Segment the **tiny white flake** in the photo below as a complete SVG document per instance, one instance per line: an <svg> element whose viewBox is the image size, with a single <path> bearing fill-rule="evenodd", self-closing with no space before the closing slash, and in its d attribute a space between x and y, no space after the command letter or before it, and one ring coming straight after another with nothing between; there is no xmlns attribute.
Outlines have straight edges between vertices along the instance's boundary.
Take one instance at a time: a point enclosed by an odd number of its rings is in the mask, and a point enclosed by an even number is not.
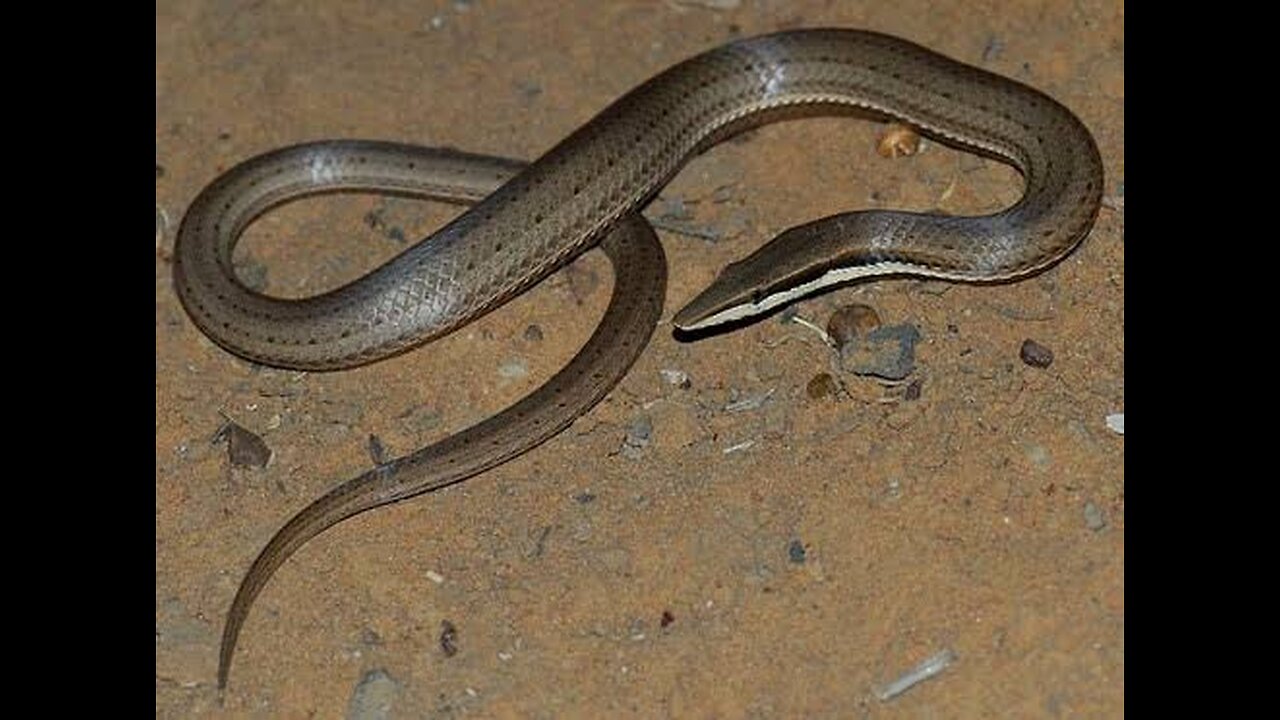
<svg viewBox="0 0 1280 720"><path fill-rule="evenodd" d="M1124 435L1124 413L1115 413L1107 416L1105 420L1107 427L1118 434Z"/></svg>

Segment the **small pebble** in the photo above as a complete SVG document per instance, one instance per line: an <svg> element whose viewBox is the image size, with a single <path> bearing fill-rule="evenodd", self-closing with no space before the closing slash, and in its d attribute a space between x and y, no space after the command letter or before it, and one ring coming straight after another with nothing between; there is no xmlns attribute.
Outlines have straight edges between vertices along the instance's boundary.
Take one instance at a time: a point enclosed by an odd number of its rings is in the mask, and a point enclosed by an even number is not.
<svg viewBox="0 0 1280 720"><path fill-rule="evenodd" d="M674 621L674 616L670 610L664 610L660 619L660 627L665 628L671 625Z"/></svg>
<svg viewBox="0 0 1280 720"><path fill-rule="evenodd" d="M827 333L835 343L837 349L841 349L851 341L857 338L864 337L881 326L881 321L875 309L867 305L854 303L843 306L836 310L828 320Z"/></svg>
<svg viewBox="0 0 1280 720"><path fill-rule="evenodd" d="M919 331L911 324L880 327L855 341L849 342L840 349L840 365L844 371L863 376L873 376L889 380L903 380L913 372L915 367L914 348L921 338Z"/></svg>
<svg viewBox="0 0 1280 720"><path fill-rule="evenodd" d="M623 442L621 453L630 459L637 459L643 450L650 444L653 430L652 419L646 415L640 415L629 424Z"/></svg>
<svg viewBox="0 0 1280 720"><path fill-rule="evenodd" d="M798 539L794 539L789 542L787 550L790 562L798 564L803 564L806 560L807 551L803 543Z"/></svg>
<svg viewBox="0 0 1280 720"><path fill-rule="evenodd" d="M691 386L691 380L686 372L676 369L661 369L659 372L665 382L670 385L683 389L689 389Z"/></svg>
<svg viewBox="0 0 1280 720"><path fill-rule="evenodd" d="M1096 532L1101 530L1106 527L1106 520L1104 514L1093 502L1086 502L1084 509L1085 524L1088 529Z"/></svg>
<svg viewBox="0 0 1280 720"><path fill-rule="evenodd" d="M457 643L457 630L455 625L450 621L446 619L441 621L440 645L441 649L446 657L452 657L457 654L458 650Z"/></svg>
<svg viewBox="0 0 1280 720"><path fill-rule="evenodd" d="M1124 413L1115 413L1107 416L1105 420L1107 427L1117 434L1124 435Z"/></svg>
<svg viewBox="0 0 1280 720"><path fill-rule="evenodd" d="M271 460L273 453L263 440L257 435L231 421L227 421L215 434L212 442L216 443L226 440L228 444L228 453L231 464L235 467L252 467L265 468Z"/></svg>
<svg viewBox="0 0 1280 720"><path fill-rule="evenodd" d="M877 145L877 151L882 157L891 158L911 156L919 152L921 145L921 138L912 128L902 125L893 125L881 137Z"/></svg>
<svg viewBox="0 0 1280 720"><path fill-rule="evenodd" d="M815 400L836 395L837 387L834 378L828 373L823 372L816 375L809 381L806 387L806 392L809 398Z"/></svg>
<svg viewBox="0 0 1280 720"><path fill-rule="evenodd" d="M544 337L543 333L539 325L535 324L530 324L525 329L523 333L524 340L530 342L541 342Z"/></svg>
<svg viewBox="0 0 1280 720"><path fill-rule="evenodd" d="M1020 357L1025 364L1034 367L1043 368L1047 368L1052 364L1054 357L1053 352L1048 348L1030 339L1026 339L1022 344L1020 350Z"/></svg>
<svg viewBox="0 0 1280 720"><path fill-rule="evenodd" d="M918 378L911 381L908 385L904 393L904 399L908 401L918 400L921 396L922 390L922 380Z"/></svg>
<svg viewBox="0 0 1280 720"><path fill-rule="evenodd" d="M393 716L393 706L402 686L384 670L380 668L368 672L363 676L353 692L348 704L346 716L347 720L386 720Z"/></svg>

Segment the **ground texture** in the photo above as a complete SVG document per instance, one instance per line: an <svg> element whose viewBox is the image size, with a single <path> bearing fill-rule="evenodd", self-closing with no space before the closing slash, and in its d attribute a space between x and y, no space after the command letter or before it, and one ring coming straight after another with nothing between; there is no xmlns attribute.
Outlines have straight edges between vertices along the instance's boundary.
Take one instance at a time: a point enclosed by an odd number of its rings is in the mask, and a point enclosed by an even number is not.
<svg viewBox="0 0 1280 720"><path fill-rule="evenodd" d="M303 3L157 2L156 511L156 708L158 717L1114 717L1124 714L1124 445L1105 418L1124 410L1124 5L1110 2L487 2L320 2ZM355 518L314 539L279 571L253 607L222 703L214 681L221 624L241 576L270 535L314 497L371 466L370 436L393 457L474 423L528 392L576 351L603 310L612 280L607 263L593 252L502 310L427 348L355 371L309 375L257 367L223 352L194 329L172 291L170 247L184 209L201 187L234 163L277 146L329 137L382 138L533 159L632 86L678 60L735 37L805 26L861 27L894 33L1041 88L1074 109L1095 134L1107 168L1107 205L1084 246L1050 272L1020 284L974 288L902 279L842 290L798 304L798 317L820 326L843 304L872 305L885 325L913 325L920 335L911 376L896 386L843 371L812 328L777 316L722 336L681 343L665 322L636 366L607 400L556 439L516 461L456 487ZM770 125L693 160L648 211L683 232L661 232L671 266L666 320L719 272L789 225L843 210L878 207L973 213L1002 208L1018 196L1018 176L1006 167L931 143L918 156L885 160L874 151L884 127L847 118ZM239 252L242 276L273 294L305 295L349 281L429 232L457 209L367 196L330 196L291 205L256 222ZM266 468L237 465L214 436L228 418L261 438L273 454ZM956 658L939 676L887 701L876 692L926 658L948 649ZM1047 369L1021 359L1025 339L1054 353Z"/></svg>

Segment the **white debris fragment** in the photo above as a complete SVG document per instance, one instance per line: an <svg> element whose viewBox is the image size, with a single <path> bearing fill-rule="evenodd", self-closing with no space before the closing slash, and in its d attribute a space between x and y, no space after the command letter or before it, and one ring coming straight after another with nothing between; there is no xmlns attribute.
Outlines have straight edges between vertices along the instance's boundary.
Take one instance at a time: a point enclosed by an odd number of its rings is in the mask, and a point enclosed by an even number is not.
<svg viewBox="0 0 1280 720"><path fill-rule="evenodd" d="M1124 433L1124 413L1115 413L1107 416L1105 420L1107 427L1118 434L1123 435Z"/></svg>
<svg viewBox="0 0 1280 720"><path fill-rule="evenodd" d="M954 651L946 649L930 657L895 680L874 691L878 699L882 701L887 701L901 694L917 684L938 675L957 659Z"/></svg>
<svg viewBox="0 0 1280 720"><path fill-rule="evenodd" d="M689 376L684 371L677 369L661 369L660 373L665 382L670 385L680 387L688 387L690 382Z"/></svg>

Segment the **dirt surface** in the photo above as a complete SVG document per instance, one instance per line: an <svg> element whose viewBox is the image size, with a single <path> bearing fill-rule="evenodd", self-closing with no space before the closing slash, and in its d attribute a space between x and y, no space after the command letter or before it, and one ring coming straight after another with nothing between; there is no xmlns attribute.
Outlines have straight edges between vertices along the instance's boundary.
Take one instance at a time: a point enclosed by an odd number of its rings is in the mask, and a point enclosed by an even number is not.
<svg viewBox="0 0 1280 720"><path fill-rule="evenodd" d="M156 517L156 701L157 717L1119 717L1124 711L1124 443L1104 419L1124 410L1123 3L937 2L324 2L157 2ZM237 161L282 145L329 137L383 138L533 159L629 88L676 61L738 36L826 24L888 31L1041 88L1071 107L1094 132L1107 167L1107 206L1083 247L1048 273L1015 285L972 287L896 279L800 302L798 316L822 327L835 309L856 301L874 307L886 326L911 325L920 333L910 377L895 385L841 371L815 331L779 315L724 335L681 343L665 322L634 369L601 405L547 445L460 486L351 519L310 542L270 581L248 618L223 704L214 688L220 627L242 573L269 537L311 499L371 466L371 436L393 457L485 418L545 380L586 339L609 297L610 269L594 252L500 311L429 347L359 370L313 375L258 367L224 353L194 329L172 291L170 247L183 211L200 188ZM665 321L727 264L793 224L843 210L875 207L983 213L1011 203L1020 187L1012 169L933 144L912 158L883 159L874 149L885 127L849 119L818 119L766 127L694 159L651 208L694 234L661 233L672 268ZM240 250L241 275L274 294L298 296L337 286L396 254L458 210L431 204L366 196L328 197L293 204L256 222ZM956 658L941 674L888 701L876 697L884 685L944 649ZM263 440L272 457L264 469L251 465L261 448L212 443L226 416Z"/></svg>

